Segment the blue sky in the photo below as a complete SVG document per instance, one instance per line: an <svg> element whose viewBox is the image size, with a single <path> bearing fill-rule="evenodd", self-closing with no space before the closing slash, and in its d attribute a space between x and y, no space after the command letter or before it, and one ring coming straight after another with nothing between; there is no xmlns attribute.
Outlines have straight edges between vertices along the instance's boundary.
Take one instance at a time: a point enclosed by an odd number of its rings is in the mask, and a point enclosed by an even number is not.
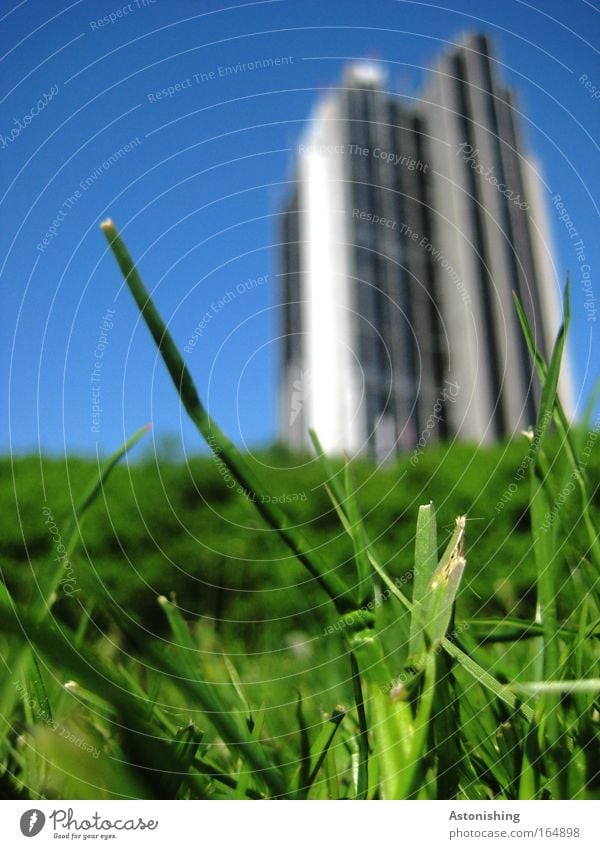
<svg viewBox="0 0 600 849"><path fill-rule="evenodd" d="M464 29L481 30L493 36L505 79L518 89L528 143L542 161L550 198L559 193L585 247L594 297L600 300L597 188L600 102L599 22L591 5L584 2L453 2L452 7L400 0L325 2L286 0L257 3L144 0L71 3L27 0L3 5L0 125L1 203L2 390L7 414L2 420L0 451L109 452L140 425L152 420L156 439L172 433L191 452L203 447L182 414L174 392L104 243L97 223L110 214L120 226L177 340L184 346L213 303L217 305L187 360L203 395L220 424L240 443L255 446L270 442L276 433L278 332L277 297L277 218L291 173L292 148L320 93L337 84L346 60L368 56L387 64L391 90L413 94L437 54ZM571 342L576 388L582 407L600 370L597 322L588 319L573 240L549 202L558 269L573 271L573 330ZM275 68L220 75L219 69L274 57L290 57ZM109 168L102 164L122 151ZM94 399L101 411L92 419Z"/></svg>

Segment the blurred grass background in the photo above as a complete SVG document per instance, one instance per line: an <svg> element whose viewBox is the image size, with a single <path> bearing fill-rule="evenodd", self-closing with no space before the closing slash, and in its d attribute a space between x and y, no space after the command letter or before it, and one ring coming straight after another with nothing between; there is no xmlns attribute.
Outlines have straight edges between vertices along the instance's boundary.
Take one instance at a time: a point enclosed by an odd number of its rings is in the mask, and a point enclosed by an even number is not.
<svg viewBox="0 0 600 849"><path fill-rule="evenodd" d="M331 611L317 588L272 532L265 528L253 504L227 484L213 457L198 456L181 463L158 451L116 469L104 492L82 524L82 543L72 561L75 579L73 595L61 594L54 612L72 624L78 620L81 598L96 600L96 623L103 626L102 598L107 594L153 633L164 631L164 618L157 609L157 595L175 596L189 619L201 616L223 642L243 645L246 651L258 652L299 641L302 633L316 634L331 624ZM520 481L515 473L527 455L528 441L521 439L490 448L470 445L432 446L411 465L410 455L379 469L365 459L354 463L360 505L368 532L391 576L410 586L415 526L419 504L435 501L443 545L450 536L456 515L468 514L468 567L459 601L459 615L507 615L533 618L535 605L535 577L528 507L529 485L527 472ZM75 502L97 470L97 461L81 458L56 459L32 457L1 460L0 508L2 567L7 585L17 601L26 602L35 594L36 576L51 563L54 545L41 510L49 507L60 533ZM270 491L286 498L283 507L325 557L350 579L353 574L349 541L340 528L323 485L323 473L314 459L291 457L283 449L275 448L249 458L258 473L269 485ZM579 517L570 498L572 532L566 544L565 554L583 544ZM587 469L591 481L600 481L600 455L595 448Z"/></svg>

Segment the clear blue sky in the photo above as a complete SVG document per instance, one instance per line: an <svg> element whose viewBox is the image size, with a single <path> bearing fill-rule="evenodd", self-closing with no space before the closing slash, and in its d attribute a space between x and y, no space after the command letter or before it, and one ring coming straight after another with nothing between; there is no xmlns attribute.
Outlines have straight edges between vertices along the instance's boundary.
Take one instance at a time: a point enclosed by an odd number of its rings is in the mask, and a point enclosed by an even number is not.
<svg viewBox="0 0 600 849"><path fill-rule="evenodd" d="M345 60L367 55L388 63L390 86L401 93L413 93L437 53L464 29L481 30L493 36L506 80L518 89L528 143L542 160L550 196L559 192L586 247L594 293L600 313L600 256L597 201L600 100L599 17L589 2L560 0L436 3L278 0L255 3L169 0L105 1L12 0L3 4L0 125L2 386L6 412L1 425L1 451L109 451L140 425L152 420L155 437L173 433L191 452L202 447L180 410L177 398L107 250L97 224L109 213L121 228L177 340L184 345L211 305L232 289L235 295L205 324L202 339L187 359L216 420L237 440L255 446L274 439L277 415L277 216L291 171L291 150L320 92L337 83ZM573 333L570 341L581 407L599 371L598 319L587 321L573 240L551 209L558 268L573 271ZM294 57L281 67L219 77L219 68L274 57ZM101 411L93 432L91 380L99 339L105 346L94 386ZM267 281L238 295L237 284L267 275ZM133 140L133 148L105 170L102 163ZM115 313L102 341L101 322L109 309ZM156 91L182 84L172 97L156 98ZM579 81L584 73L599 95ZM113 23L97 21L120 11Z"/></svg>

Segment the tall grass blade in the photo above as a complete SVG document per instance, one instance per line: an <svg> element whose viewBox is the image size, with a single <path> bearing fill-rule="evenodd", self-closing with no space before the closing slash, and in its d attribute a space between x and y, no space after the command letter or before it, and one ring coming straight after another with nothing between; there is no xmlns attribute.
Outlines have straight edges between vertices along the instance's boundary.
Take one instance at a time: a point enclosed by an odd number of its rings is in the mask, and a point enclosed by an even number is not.
<svg viewBox="0 0 600 849"><path fill-rule="evenodd" d="M459 516L456 520L456 528L441 559L439 564L430 581L428 594L425 600L424 614L427 622L427 633L433 645L437 646L446 635L451 621L457 593L466 564L465 549L466 516Z"/></svg>
<svg viewBox="0 0 600 849"><path fill-rule="evenodd" d="M240 453L208 414L200 400L196 387L179 351L140 276L126 246L111 219L102 223L101 227L132 295L159 350L184 407L189 416L215 455L222 460L240 485L247 498L252 501L267 524L274 529L293 554L308 570L327 594L341 614L352 610L354 603L346 585L333 570L328 569L302 534L292 526L286 515L273 503Z"/></svg>
<svg viewBox="0 0 600 849"><path fill-rule="evenodd" d="M350 535L353 545L357 576L357 591L358 607L363 607L373 599L373 585L371 579L371 570L366 550L367 545L365 532L357 501L356 489L351 470L350 464L347 460L345 470L345 481L347 512Z"/></svg>
<svg viewBox="0 0 600 849"><path fill-rule="evenodd" d="M437 538L437 524L434 506L431 504L419 506L415 544L415 562L413 580L413 593L412 597L413 609L410 624L409 653L411 657L420 655L426 649L424 632L425 624L425 607L431 581L438 563Z"/></svg>
<svg viewBox="0 0 600 849"><path fill-rule="evenodd" d="M559 398L556 394L551 412L570 461L572 473L576 482L580 496L582 516L588 537L591 552L596 568L600 569L600 543L590 511L592 500L589 482L586 471L578 460L577 451L568 420ZM513 295L519 319L531 355L544 386L549 376L549 369L536 345L534 336L524 311L515 293ZM570 321L570 282L568 277L564 295L563 313L564 319L555 343L554 354L559 348L561 357ZM546 432L549 423L540 414ZM554 377L550 376L551 382L558 379L558 373ZM560 369L560 357L557 362ZM546 403L546 413L549 408Z"/></svg>
<svg viewBox="0 0 600 849"><path fill-rule="evenodd" d="M309 429L309 435L317 456L317 458L327 477L329 487L333 492L338 503L345 514L345 509L344 505L345 497L344 489L341 481L343 480L342 472L336 473L321 444L317 434L313 429Z"/></svg>

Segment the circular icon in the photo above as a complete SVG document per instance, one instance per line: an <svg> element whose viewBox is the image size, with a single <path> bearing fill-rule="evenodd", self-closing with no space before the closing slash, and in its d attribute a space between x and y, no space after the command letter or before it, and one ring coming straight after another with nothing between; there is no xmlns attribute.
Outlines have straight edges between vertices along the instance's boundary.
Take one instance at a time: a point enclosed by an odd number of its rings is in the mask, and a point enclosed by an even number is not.
<svg viewBox="0 0 600 849"><path fill-rule="evenodd" d="M31 809L22 814L20 821L20 825L21 831L24 836L31 837L35 836L41 832L45 824L45 815L40 809Z"/></svg>

